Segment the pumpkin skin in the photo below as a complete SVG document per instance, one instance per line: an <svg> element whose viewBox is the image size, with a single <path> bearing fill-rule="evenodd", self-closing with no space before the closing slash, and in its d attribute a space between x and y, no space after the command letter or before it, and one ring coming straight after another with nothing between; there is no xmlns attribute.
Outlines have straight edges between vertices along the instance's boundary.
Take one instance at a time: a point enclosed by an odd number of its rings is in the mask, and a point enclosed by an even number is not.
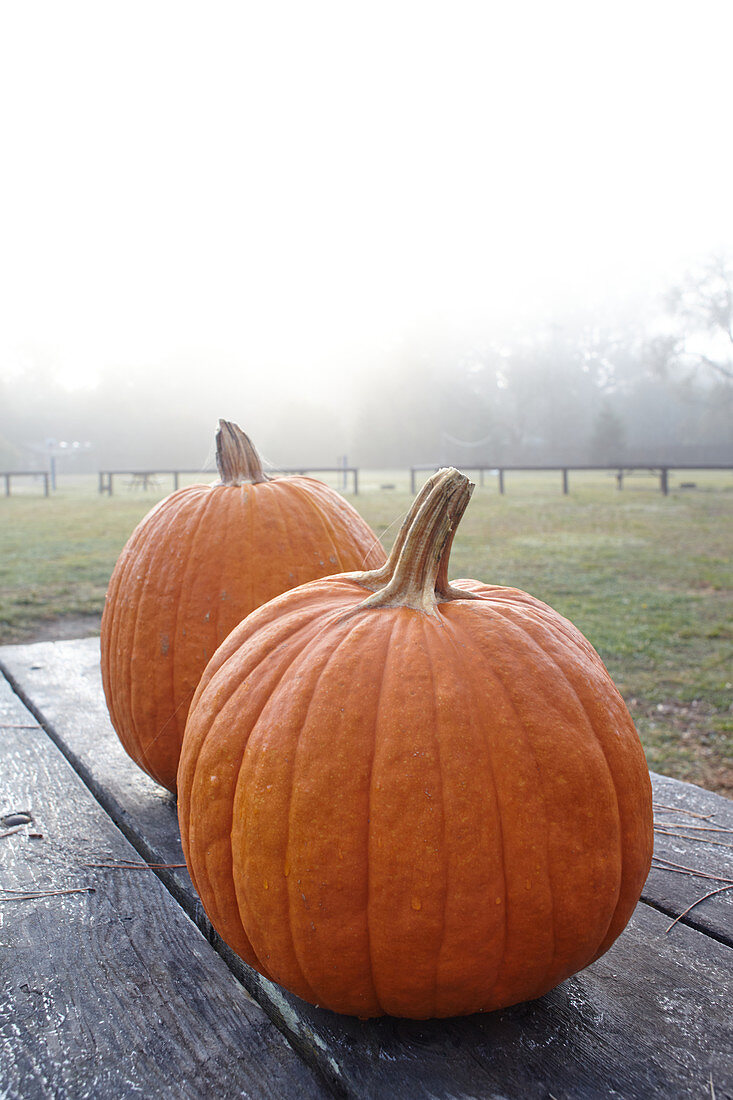
<svg viewBox="0 0 733 1100"><path fill-rule="evenodd" d="M538 997L606 951L627 924L649 870L653 840L650 778L642 749L627 708L592 646L569 621L529 594L471 580L447 583L447 550L471 488L457 471L441 471L413 519L393 571L320 579L283 595L249 616L222 645L204 673L189 714L179 769L179 817L186 862L207 912L220 934L250 965L309 1002L363 1018L383 1014L425 1019L487 1011ZM439 533L424 530L432 494L460 490Z"/></svg>
<svg viewBox="0 0 733 1100"><path fill-rule="evenodd" d="M161 501L136 528L122 552L111 577L101 625L102 680L111 720L128 754L157 781L174 792L180 749L188 708L201 674L216 648L250 611L286 590L335 570L360 568L367 561L379 566L386 556L374 533L349 503L323 483L306 477L266 478L250 442L236 425L221 421L217 441L221 482L182 488Z"/></svg>

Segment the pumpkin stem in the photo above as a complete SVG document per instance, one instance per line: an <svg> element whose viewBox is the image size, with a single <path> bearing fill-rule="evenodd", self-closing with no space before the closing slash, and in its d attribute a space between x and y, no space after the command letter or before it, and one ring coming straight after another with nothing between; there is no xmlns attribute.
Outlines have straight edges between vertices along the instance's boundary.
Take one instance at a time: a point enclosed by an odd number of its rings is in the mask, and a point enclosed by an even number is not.
<svg viewBox="0 0 733 1100"><path fill-rule="evenodd" d="M261 461L256 449L250 439L235 423L220 419L216 437L216 459L222 485L239 485L245 483L258 483L270 480L263 470Z"/></svg>
<svg viewBox="0 0 733 1100"><path fill-rule="evenodd" d="M405 606L431 613L435 612L438 602L455 599L473 598L472 594L452 588L447 580L448 560L456 528L469 502L474 486L463 474L451 467L432 475L415 501L398 536L385 566L358 579L371 589L378 580L387 582L357 607L359 611L371 607Z"/></svg>
<svg viewBox="0 0 733 1100"><path fill-rule="evenodd" d="M407 535L420 508L435 485L437 480L445 472L441 470L432 475L424 484L418 493L408 511L392 546L389 556L383 565L376 569L356 573L352 576L363 586L375 592L379 590L392 579L396 565L405 542Z"/></svg>

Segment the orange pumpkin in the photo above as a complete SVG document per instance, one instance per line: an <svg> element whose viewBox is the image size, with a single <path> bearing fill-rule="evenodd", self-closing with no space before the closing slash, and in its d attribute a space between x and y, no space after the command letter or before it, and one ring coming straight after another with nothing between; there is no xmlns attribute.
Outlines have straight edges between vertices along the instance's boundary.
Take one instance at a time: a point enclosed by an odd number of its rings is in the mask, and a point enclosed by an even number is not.
<svg viewBox="0 0 733 1100"><path fill-rule="evenodd" d="M373 531L346 500L320 481L304 477L268 478L248 437L234 424L221 420L216 442L220 481L179 489L154 507L136 528L122 552L111 578L101 626L102 681L112 723L129 755L158 782L173 791L187 712L199 678L217 647L250 611L286 590L328 573L382 563L386 557Z"/></svg>
<svg viewBox="0 0 733 1100"><path fill-rule="evenodd" d="M519 590L446 579L449 547L473 486L450 469L435 476L418 499L386 566L381 570L317 580L285 594L251 614L222 645L204 673L189 714L179 769L179 818L187 865L207 912L222 937L251 965L309 1002L364 1018L384 1013L421 1019L487 1011L538 997L606 951L627 924L649 870L652 848L651 786L642 748L627 709L596 652L573 625L542 602Z"/></svg>

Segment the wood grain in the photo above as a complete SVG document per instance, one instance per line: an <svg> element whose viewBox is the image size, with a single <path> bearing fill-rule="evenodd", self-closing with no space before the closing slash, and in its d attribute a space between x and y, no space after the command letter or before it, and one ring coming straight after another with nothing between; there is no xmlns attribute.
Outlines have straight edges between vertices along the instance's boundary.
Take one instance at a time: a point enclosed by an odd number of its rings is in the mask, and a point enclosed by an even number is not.
<svg viewBox="0 0 733 1100"><path fill-rule="evenodd" d="M2 681L0 685L0 816L23 810L32 820L0 840L0 956L3 960L0 999L0 1091L4 1098L162 1096L320 1097L327 1091L238 982L153 873L146 870L113 874L84 866L101 852L116 860L139 858L55 747Z"/></svg>

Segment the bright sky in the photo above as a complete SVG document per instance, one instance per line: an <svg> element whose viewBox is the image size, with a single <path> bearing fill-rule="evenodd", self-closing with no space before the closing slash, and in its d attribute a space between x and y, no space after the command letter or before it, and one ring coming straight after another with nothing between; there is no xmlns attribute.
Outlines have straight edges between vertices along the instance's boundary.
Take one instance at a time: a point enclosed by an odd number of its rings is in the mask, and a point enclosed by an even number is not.
<svg viewBox="0 0 733 1100"><path fill-rule="evenodd" d="M161 0L6 2L0 8L0 372L11 372L41 348L70 380L129 364L151 366L170 358L224 354L284 380L332 374L420 332L440 331L458 337L551 309L605 301L666 284L689 262L733 244L733 82L730 56L733 10L730 0L615 3L431 0L195 2Z"/></svg>

